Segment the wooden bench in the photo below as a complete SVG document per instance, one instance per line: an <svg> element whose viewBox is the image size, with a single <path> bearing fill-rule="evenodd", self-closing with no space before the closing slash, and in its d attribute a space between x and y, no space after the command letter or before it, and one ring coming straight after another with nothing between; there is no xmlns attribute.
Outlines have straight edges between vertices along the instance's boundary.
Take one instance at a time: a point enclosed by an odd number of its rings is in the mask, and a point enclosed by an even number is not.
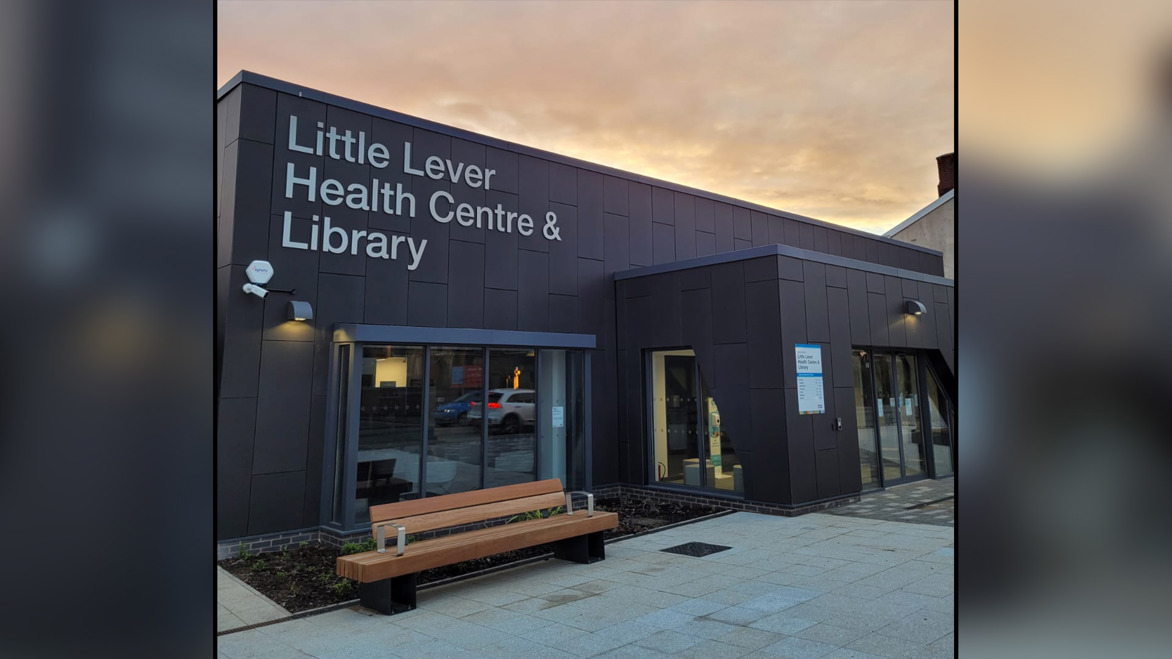
<svg viewBox="0 0 1172 659"><path fill-rule="evenodd" d="M605 558L603 532L617 527L619 519L615 513L593 511L593 494L563 491L560 479L532 482L375 506L370 507L371 526L377 545L377 550L337 557L336 574L358 581L361 604L388 615L416 608L416 577L420 571L537 545L553 543L555 557L580 563L591 563ZM564 512L544 518L535 518L413 542L407 547L407 535L525 514L564 505ZM586 494L587 509L573 510L572 494Z"/></svg>

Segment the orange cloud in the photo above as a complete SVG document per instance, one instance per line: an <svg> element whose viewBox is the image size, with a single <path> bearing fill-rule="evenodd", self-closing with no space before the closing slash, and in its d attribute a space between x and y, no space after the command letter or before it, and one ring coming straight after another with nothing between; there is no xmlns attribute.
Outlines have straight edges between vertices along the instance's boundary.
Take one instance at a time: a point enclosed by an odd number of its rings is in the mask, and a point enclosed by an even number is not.
<svg viewBox="0 0 1172 659"><path fill-rule="evenodd" d="M219 2L219 79L222 84L242 68L488 135L869 231L882 232L935 199L935 156L953 150L953 9L949 2L839 3L703 3Z"/></svg>

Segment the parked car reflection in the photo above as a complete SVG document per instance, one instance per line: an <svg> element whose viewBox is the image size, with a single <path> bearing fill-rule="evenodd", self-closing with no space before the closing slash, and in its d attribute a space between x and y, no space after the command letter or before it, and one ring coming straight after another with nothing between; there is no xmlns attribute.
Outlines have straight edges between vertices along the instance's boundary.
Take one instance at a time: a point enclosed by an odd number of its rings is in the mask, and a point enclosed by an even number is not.
<svg viewBox="0 0 1172 659"><path fill-rule="evenodd" d="M481 391L467 393L451 401L438 406L433 414L436 426L461 425L469 421L468 414L471 408L481 397Z"/></svg>
<svg viewBox="0 0 1172 659"><path fill-rule="evenodd" d="M488 395L488 424L491 431L514 435L523 428L534 428L536 419L535 392L531 389L491 389ZM477 401L473 401L468 412L469 421L475 423L482 417L482 405Z"/></svg>

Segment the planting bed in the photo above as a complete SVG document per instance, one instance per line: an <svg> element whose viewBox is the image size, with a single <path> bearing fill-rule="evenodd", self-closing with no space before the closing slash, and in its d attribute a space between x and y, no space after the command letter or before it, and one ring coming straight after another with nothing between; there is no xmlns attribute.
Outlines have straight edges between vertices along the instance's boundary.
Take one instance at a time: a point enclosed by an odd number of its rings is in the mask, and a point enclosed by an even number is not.
<svg viewBox="0 0 1172 659"><path fill-rule="evenodd" d="M341 551L333 547L312 545L290 550L256 555L246 555L220 561L221 566L278 604L293 613L353 600L357 597L357 583L335 575L335 560L339 554L373 549L373 541L365 544L350 544ZM724 510L718 507L651 500L625 494L621 496L595 500L596 509L618 513L620 522L618 528L604 532L606 540L651 530L665 525L705 516ZM548 545L542 545L420 572L418 584L425 584L547 554L552 551Z"/></svg>

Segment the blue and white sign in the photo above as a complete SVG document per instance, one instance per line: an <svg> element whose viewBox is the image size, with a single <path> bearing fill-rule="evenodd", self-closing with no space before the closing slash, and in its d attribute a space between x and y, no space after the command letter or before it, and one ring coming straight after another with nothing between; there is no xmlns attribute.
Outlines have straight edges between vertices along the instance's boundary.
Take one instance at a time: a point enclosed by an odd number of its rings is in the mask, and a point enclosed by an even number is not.
<svg viewBox="0 0 1172 659"><path fill-rule="evenodd" d="M825 413L825 403L823 385L823 375L821 353L821 346L816 344L795 344L798 405L799 414L820 414Z"/></svg>

